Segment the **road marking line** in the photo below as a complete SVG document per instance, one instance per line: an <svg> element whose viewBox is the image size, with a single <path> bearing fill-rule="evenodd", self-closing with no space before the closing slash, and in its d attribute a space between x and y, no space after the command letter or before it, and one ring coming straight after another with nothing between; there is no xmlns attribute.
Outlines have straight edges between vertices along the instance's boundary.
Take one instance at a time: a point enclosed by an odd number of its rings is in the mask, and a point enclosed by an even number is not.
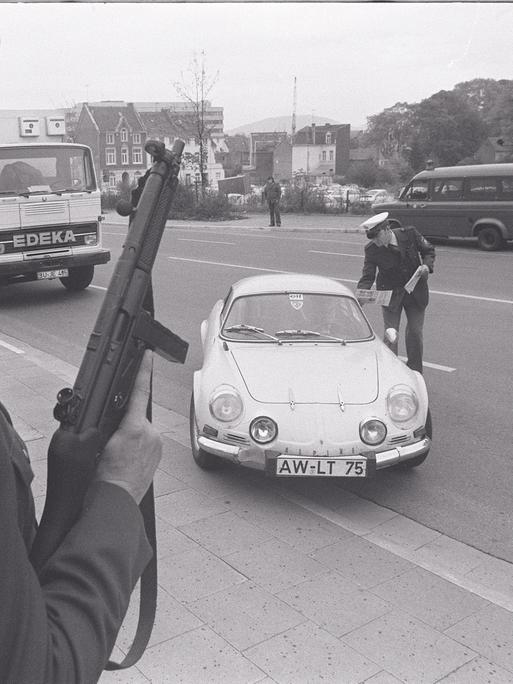
<svg viewBox="0 0 513 684"><path fill-rule="evenodd" d="M364 258L364 256L359 254L344 253L315 250L309 250L309 253L313 253L330 255L345 256L355 257L360 258Z"/></svg>
<svg viewBox="0 0 513 684"><path fill-rule="evenodd" d="M97 289L99 290L106 291L107 289L107 287L105 287L94 285L90 285L89 287L93 289Z"/></svg>
<svg viewBox="0 0 513 684"><path fill-rule="evenodd" d="M0 339L0 346L1 346L17 354L25 354L25 351L6 342Z"/></svg>
<svg viewBox="0 0 513 684"><path fill-rule="evenodd" d="M433 369L451 373L452 372L456 371L456 368L424 361L423 360L423 365L425 366ZM399 356L400 359L406 362L407 361L407 357L401 356Z"/></svg>
<svg viewBox="0 0 513 684"><path fill-rule="evenodd" d="M276 269L248 266L223 262L219 262L181 257L168 256L167 258L175 260L199 263L217 266L223 266L248 270L252 270L264 272L283 273L299 273L296 271L289 271L281 269ZM487 297L448 292L444 291L430 290L430 293L435 294L468 299L498 303L513 304L513 300ZM355 279L350 279L333 276L325 276L338 281L355 284L359 281Z"/></svg>
<svg viewBox="0 0 513 684"><path fill-rule="evenodd" d="M487 301L497 303L513 304L513 300L511 300L472 295L448 292L444 291L430 290L430 293L435 294L448 296L461 298L465 298L474 300Z"/></svg>
<svg viewBox="0 0 513 684"><path fill-rule="evenodd" d="M233 245L237 244L232 242L228 242L209 240L199 239L187 238L176 238L180 241L188 241L205 243L214 244Z"/></svg>

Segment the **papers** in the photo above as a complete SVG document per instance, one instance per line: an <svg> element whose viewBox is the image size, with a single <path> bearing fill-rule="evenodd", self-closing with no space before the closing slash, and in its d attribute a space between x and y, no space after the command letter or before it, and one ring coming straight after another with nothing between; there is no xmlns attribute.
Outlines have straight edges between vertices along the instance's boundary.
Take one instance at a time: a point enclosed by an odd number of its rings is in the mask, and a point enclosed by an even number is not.
<svg viewBox="0 0 513 684"><path fill-rule="evenodd" d="M408 294L412 294L411 293L417 284L421 277L424 272L429 272L428 266L424 265L420 265L416 270L412 276L404 286L404 288Z"/></svg>
<svg viewBox="0 0 513 684"><path fill-rule="evenodd" d="M386 290L364 289L358 288L355 293L357 298L368 303L376 303L385 306L389 305L392 293L392 290Z"/></svg>

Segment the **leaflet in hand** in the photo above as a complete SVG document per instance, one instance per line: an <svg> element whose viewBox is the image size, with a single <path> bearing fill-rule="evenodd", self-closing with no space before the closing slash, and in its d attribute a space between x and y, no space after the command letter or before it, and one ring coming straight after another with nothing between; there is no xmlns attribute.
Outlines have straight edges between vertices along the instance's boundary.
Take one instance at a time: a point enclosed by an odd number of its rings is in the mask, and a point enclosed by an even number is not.
<svg viewBox="0 0 513 684"><path fill-rule="evenodd" d="M428 271L427 266L421 264L415 271L412 276L404 286L404 288L408 294L412 294L411 293L417 284L421 277L424 272Z"/></svg>
<svg viewBox="0 0 513 684"><path fill-rule="evenodd" d="M364 289L358 288L356 291L356 297L360 300L370 303L376 303L385 306L389 305L392 293L392 290L386 290Z"/></svg>

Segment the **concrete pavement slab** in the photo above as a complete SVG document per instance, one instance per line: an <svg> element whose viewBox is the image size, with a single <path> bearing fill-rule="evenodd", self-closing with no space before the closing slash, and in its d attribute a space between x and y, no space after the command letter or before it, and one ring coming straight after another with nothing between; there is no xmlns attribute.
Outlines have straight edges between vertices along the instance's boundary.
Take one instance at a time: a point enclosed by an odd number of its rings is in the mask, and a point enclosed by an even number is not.
<svg viewBox="0 0 513 684"><path fill-rule="evenodd" d="M284 684L325 684L326 682L352 684L364 681L381 669L371 660L311 622L306 622L300 625L273 637L262 643L245 651L245 655L269 675L272 680Z"/></svg>
<svg viewBox="0 0 513 684"><path fill-rule="evenodd" d="M401 681L410 684L433 684L462 665L476 657L476 653L426 624L399 611L395 610L341 637L342 641L361 653L372 654L372 660Z"/></svg>
<svg viewBox="0 0 513 684"><path fill-rule="evenodd" d="M240 651L243 651L291 628L307 620L305 616L271 594L250 582L245 582L226 590L218 592L190 604L189 609L206 623L218 634Z"/></svg>
<svg viewBox="0 0 513 684"><path fill-rule="evenodd" d="M275 482L256 472L229 467L213 473L201 472L193 462L187 438L187 420L163 407L155 406L156 425L164 435L164 456L155 482L159 568L159 604L151 645L137 666L127 671L103 673L101 683L143 684L215 682L226 684L305 684L318 681L339 684L350 682L434 684L443 681L453 684L504 684L513 680L513 566L325 482ZM33 462L37 515L44 503L47 446L57 424L52 415L55 388L72 384L78 369L3 333L0 337L0 392L26 442ZM137 603L135 594L113 656L120 661L135 625Z"/></svg>

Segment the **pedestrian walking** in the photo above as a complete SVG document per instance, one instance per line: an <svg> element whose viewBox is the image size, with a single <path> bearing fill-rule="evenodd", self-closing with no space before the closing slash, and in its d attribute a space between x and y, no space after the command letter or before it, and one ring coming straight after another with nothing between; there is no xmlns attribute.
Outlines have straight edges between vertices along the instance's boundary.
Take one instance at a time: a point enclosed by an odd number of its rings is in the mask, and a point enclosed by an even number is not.
<svg viewBox="0 0 513 684"><path fill-rule="evenodd" d="M368 219L361 224L370 242L366 245L362 275L357 285L358 289L370 289L375 281L377 290L392 290L390 302L387 306L382 306L385 334L384 341L394 353L398 354L398 334L402 310L404 309L407 321L405 336L407 364L413 370L423 373L423 330L425 311L429 300L428 275L434 271L435 249L413 226L390 228L387 212L382 212ZM359 299L360 304L364 304L364 299ZM390 333L390 329L398 332Z"/></svg>
<svg viewBox="0 0 513 684"><path fill-rule="evenodd" d="M281 225L281 218L279 204L281 196L281 188L280 184L276 182L272 176L269 176L263 190L263 199L267 201L269 209L270 219L270 226Z"/></svg>

